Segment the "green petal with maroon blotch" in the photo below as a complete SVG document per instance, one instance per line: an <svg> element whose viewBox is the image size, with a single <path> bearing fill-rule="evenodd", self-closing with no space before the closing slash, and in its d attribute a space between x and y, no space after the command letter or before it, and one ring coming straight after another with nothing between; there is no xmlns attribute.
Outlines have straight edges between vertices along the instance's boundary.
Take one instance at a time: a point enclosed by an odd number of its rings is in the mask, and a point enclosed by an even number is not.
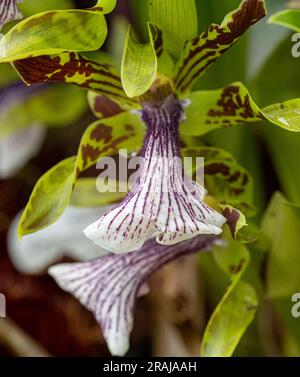
<svg viewBox="0 0 300 377"><path fill-rule="evenodd" d="M121 78L124 90L128 97L132 98L144 94L151 86L156 79L157 69L157 59L155 50L152 42L152 38L150 36L150 42L143 44L137 43L130 26L129 27L122 60L121 71ZM151 34L149 29L149 35Z"/></svg>
<svg viewBox="0 0 300 377"><path fill-rule="evenodd" d="M277 13L273 15L269 18L268 23L281 25L291 29L295 31L296 32L300 33L300 10L298 9L287 9L289 10L284 10Z"/></svg>
<svg viewBox="0 0 300 377"><path fill-rule="evenodd" d="M130 108L136 103L127 97L123 89L120 77L118 72L112 65L105 63L102 64L88 59L77 53L72 52L49 56L45 55L16 61L14 65L24 82L29 85L42 82L58 82L71 84L89 89L95 92L108 97Z"/></svg>
<svg viewBox="0 0 300 377"><path fill-rule="evenodd" d="M199 136L216 129L248 123L266 120L276 125L289 131L300 132L300 99L295 99L282 103L273 105L260 109L251 97L246 87L241 82L235 82L221 89L210 91L199 91L191 93L189 97L192 103L185 109L186 115L186 119L182 122L180 130L182 134L192 136Z"/></svg>
<svg viewBox="0 0 300 377"><path fill-rule="evenodd" d="M243 227L247 226L246 218L244 214L239 210L227 204L219 204L219 206L222 210L222 212L223 216L227 219L227 223L230 229L232 235L235 240L236 238L238 233Z"/></svg>
<svg viewBox="0 0 300 377"><path fill-rule="evenodd" d="M248 28L266 15L265 3L264 0L244 0L238 9L228 14L223 21L221 25L212 24L207 31L186 42L185 46L175 70L174 78L175 86L179 92L183 93L189 91L198 78L202 76L211 65L237 41Z"/></svg>
<svg viewBox="0 0 300 377"><path fill-rule="evenodd" d="M227 201L221 201L220 205L221 204L224 205L228 205L237 209L241 212L248 218L252 218L256 216L257 214L257 208L252 204L248 202L237 200L229 200L231 201L225 200Z"/></svg>
<svg viewBox="0 0 300 377"><path fill-rule="evenodd" d="M195 175L197 169L202 169L204 163L204 178L205 186L209 193L215 197L220 201L236 201L250 203L252 202L253 190L253 181L251 176L248 171L238 164L230 153L221 149L212 147L193 147L182 149L182 157L191 157L194 159L198 157L204 159L202 166L193 165L193 172L186 172L190 175Z"/></svg>
<svg viewBox="0 0 300 377"><path fill-rule="evenodd" d="M152 23L156 25L162 30L165 37L165 46L168 52L175 56L179 56L183 48L185 41L198 35L198 25L197 12L195 0L148 0L149 18Z"/></svg>
<svg viewBox="0 0 300 377"><path fill-rule="evenodd" d="M96 7L82 10L75 9L67 10L57 10L49 11L34 15L20 22L11 29L0 41L0 62L12 62L19 59L43 55L57 54L70 51L91 51L99 49L105 41L107 34L107 26L104 14L115 4L115 0L104 0L103 3L107 8L101 6L102 1L98 2Z"/></svg>
<svg viewBox="0 0 300 377"><path fill-rule="evenodd" d="M120 148L135 149L137 145L141 145L144 134L144 129L138 116L130 113L122 113L116 116L98 121L89 126L85 132L81 140L77 156L71 157L62 161L47 172L37 182L22 216L19 226L18 233L20 237L27 234L33 233L50 225L56 221L61 215L66 207L69 203L73 189L79 174L97 163L98 160L106 156L112 156L116 154Z"/></svg>
<svg viewBox="0 0 300 377"><path fill-rule="evenodd" d="M246 217L248 221L248 219L255 216L257 213L256 208L251 204L247 202L243 202L236 200L229 201L224 201L219 204L223 211L223 216L227 218L229 227L232 235L239 243L244 244L248 244L256 242L261 238L261 231L254 221L250 221L246 223Z"/></svg>
<svg viewBox="0 0 300 377"><path fill-rule="evenodd" d="M90 91L88 93L88 100L89 106L94 115L99 119L106 118L113 116L130 109L138 109L139 107L138 103L132 102L132 107L130 103L124 103L118 102L111 98L105 95L100 95L94 92Z"/></svg>

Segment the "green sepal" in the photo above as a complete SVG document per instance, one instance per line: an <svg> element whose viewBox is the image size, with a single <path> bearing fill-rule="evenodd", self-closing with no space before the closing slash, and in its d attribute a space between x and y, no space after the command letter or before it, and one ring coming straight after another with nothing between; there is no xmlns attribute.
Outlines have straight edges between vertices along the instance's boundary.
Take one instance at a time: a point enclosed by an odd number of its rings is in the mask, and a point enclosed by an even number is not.
<svg viewBox="0 0 300 377"><path fill-rule="evenodd" d="M294 99L281 103L268 106L260 109L250 95L246 87L241 82L235 82L221 89L210 91L197 91L190 94L189 98L191 102L186 109L186 118L181 125L180 132L185 135L194 136L199 136L220 128L226 128L231 126L240 125L253 122L267 121L289 131L300 132L300 118L299 114L300 102L300 98Z"/></svg>
<svg viewBox="0 0 300 377"><path fill-rule="evenodd" d="M14 65L24 82L29 85L42 82L55 82L66 83L82 87L88 89L105 96L121 104L129 109L137 105L136 101L128 98L123 89L119 73L114 66L106 63L100 63L89 59L75 52L56 55L47 55L25 59L14 62Z"/></svg>
<svg viewBox="0 0 300 377"><path fill-rule="evenodd" d="M152 41L145 44L137 43L131 28L129 25L122 61L121 70L121 78L124 90L129 98L137 97L145 93L151 86L156 79L157 69L157 59L155 50Z"/></svg>
<svg viewBox="0 0 300 377"><path fill-rule="evenodd" d="M253 190L253 181L249 172L237 163L232 155L226 151L219 148L209 147L193 147L182 149L182 156L195 158L199 157L204 159L204 182L209 194L212 195L221 202L225 201L228 202L236 201L250 203L252 202ZM193 172L187 172L187 174L192 175L196 173L195 168L202 168L202 166L199 167L193 166Z"/></svg>
<svg viewBox="0 0 300 377"><path fill-rule="evenodd" d="M199 77L201 77L214 62L228 50L231 46L235 44L238 40L250 26L254 24L266 15L265 0L244 0L236 10L228 14L220 25L212 24L207 31L198 36L187 41L184 49L174 71L174 81L176 89L181 93L188 92Z"/></svg>
<svg viewBox="0 0 300 377"><path fill-rule="evenodd" d="M0 41L0 62L12 62L21 59L43 55L58 54L64 52L68 52L91 51L99 49L103 44L107 35L107 26L102 7L97 6L93 8L81 10L74 9L70 10L54 10L41 13L32 16L16 24ZM78 25L83 25L79 29Z"/></svg>

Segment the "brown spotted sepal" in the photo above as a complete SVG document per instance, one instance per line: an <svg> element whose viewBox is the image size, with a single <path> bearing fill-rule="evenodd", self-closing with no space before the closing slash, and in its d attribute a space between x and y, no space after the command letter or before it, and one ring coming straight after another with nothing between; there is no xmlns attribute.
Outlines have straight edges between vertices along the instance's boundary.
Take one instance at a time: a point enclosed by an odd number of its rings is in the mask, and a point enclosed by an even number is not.
<svg viewBox="0 0 300 377"><path fill-rule="evenodd" d="M188 92L197 79L204 74L209 67L224 53L239 39L250 26L254 24L266 15L265 0L244 0L238 9L228 14L220 25L212 24L207 31L196 37L188 41L185 46L184 50L176 67L174 79L175 85L179 92Z"/></svg>
<svg viewBox="0 0 300 377"><path fill-rule="evenodd" d="M24 81L29 85L42 82L56 82L72 84L88 89L92 90L101 95L105 96L113 101L127 105L131 107L135 105L135 101L128 98L124 92L118 71L110 64L103 64L90 60L75 52L56 55L47 55L29 58L21 60L15 61L14 65Z"/></svg>

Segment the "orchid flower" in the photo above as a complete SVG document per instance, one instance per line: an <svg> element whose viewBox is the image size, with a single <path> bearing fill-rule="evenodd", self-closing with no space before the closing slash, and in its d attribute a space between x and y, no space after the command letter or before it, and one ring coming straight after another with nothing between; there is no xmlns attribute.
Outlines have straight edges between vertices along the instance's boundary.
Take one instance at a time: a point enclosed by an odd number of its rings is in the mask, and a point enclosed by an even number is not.
<svg viewBox="0 0 300 377"><path fill-rule="evenodd" d="M266 15L265 0L243 0L238 8L226 16L220 25L212 24L206 32L198 34L195 0L187 0L187 6L182 9L178 0L165 1L173 8L171 13L156 0L149 1L149 42L145 44L137 43L130 28L127 36L120 73L113 65L79 52L98 50L105 40L107 30L104 15L113 10L117 0L99 0L96 7L77 11L54 11L46 14L48 21L46 34L43 21L45 14L34 16L34 24L26 20L22 21L6 34L1 41L4 53L0 62L11 62L27 85L44 82L61 82L80 86L89 90L88 96L90 107L99 120L88 127L83 135L77 155L62 161L43 176L36 185L19 225L19 236L34 232L55 222L67 206L73 189L80 174L97 163L98 159L115 154L122 148L138 151L143 160L139 177L131 191L121 203L85 229L85 234L97 244L117 253L139 250L147 239L155 238L157 242L166 245L174 244L201 234L221 234L225 217L204 203L205 189L185 176L180 157L181 136L198 136L218 128L250 122L267 121L291 131L299 131L297 116L298 99L260 109L255 103L242 83L235 82L221 89L210 91L192 91L192 87L214 62L236 43L247 29ZM211 171L237 186L232 192L236 200L240 200L240 193L248 183L241 174L227 175L229 171L220 161ZM75 33L78 18L86 20L84 32ZM58 186L50 177L63 170L64 174ZM21 45L16 48L14 42L17 37L26 35ZM45 203L49 204L43 207L37 203ZM32 37L36 43L31 44Z"/></svg>
<svg viewBox="0 0 300 377"><path fill-rule="evenodd" d="M119 255L112 254L83 263L67 264L60 264L50 268L49 273L56 281L61 288L72 294L88 309L93 312L96 319L100 324L110 352L114 355L122 356L129 350L129 337L133 327L135 302L138 297L145 294L145 285L152 274L164 265L178 258L200 251L208 250L220 243L219 237L210 235L202 235L175 245L167 246L157 244L155 240L148 240L138 252Z"/></svg>
<svg viewBox="0 0 300 377"><path fill-rule="evenodd" d="M184 175L183 169L180 158L178 129L180 121L183 115L183 105L172 95L160 98L154 103L150 101L143 104L142 119L148 125L143 147L139 155L143 158L142 170L138 182L125 199L115 208L103 216L85 230L85 234L96 243L114 252L127 252L140 249L146 240L155 237L158 244L171 245L201 234L221 234L221 228L226 221L224 217L204 203L205 189Z"/></svg>
<svg viewBox="0 0 300 377"><path fill-rule="evenodd" d="M82 229L90 222L96 219L103 211L103 209L87 208L75 207L69 206L61 217L55 224L34 234L25 236L19 241L17 238L17 229L21 214L20 212L13 220L9 229L7 242L9 256L16 269L22 273L35 274L41 273L65 256L71 258L76 261L87 261L101 256L106 254L105 250L94 245L87 240L82 233Z"/></svg>

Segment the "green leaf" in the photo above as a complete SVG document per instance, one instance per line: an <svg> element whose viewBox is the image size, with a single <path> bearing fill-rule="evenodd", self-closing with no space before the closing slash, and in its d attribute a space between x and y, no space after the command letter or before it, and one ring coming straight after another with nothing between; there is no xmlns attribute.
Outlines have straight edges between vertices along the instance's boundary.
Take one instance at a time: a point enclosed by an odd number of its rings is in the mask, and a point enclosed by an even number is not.
<svg viewBox="0 0 300 377"><path fill-rule="evenodd" d="M20 221L18 233L19 237L35 232L52 224L60 217L70 200L74 185L79 174L95 164L99 159L109 155L114 156L120 148L134 149L143 142L144 129L138 116L128 113L122 113L116 116L98 121L89 126L82 137L77 156L64 160L54 167L39 179L33 191Z"/></svg>
<svg viewBox="0 0 300 377"><path fill-rule="evenodd" d="M184 148L182 151L182 156L195 158L200 157L204 158L204 170L205 186L209 193L220 201L243 201L252 203L253 185L252 179L248 172L236 162L232 155L222 149L209 147L194 147L192 148ZM195 172L195 166L194 169L192 173L193 175ZM202 168L198 166L197 168Z"/></svg>
<svg viewBox="0 0 300 377"><path fill-rule="evenodd" d="M106 96L119 103L130 108L135 106L136 102L128 98L124 92L118 71L111 65L106 63L102 64L88 59L77 53L73 52L49 56L46 55L17 61L13 64L22 78L29 86L34 83L47 82L59 82L71 84L95 91L95 92Z"/></svg>
<svg viewBox="0 0 300 377"><path fill-rule="evenodd" d="M84 93L81 89L60 85L55 86L50 86L34 90L32 93L26 87L21 89L26 93L18 98L18 88L15 88L16 93L13 93L15 100L10 105L8 104L4 109L0 111L0 140L10 134L34 124L51 127L58 127L67 125L75 121L86 110L86 103Z"/></svg>
<svg viewBox="0 0 300 377"><path fill-rule="evenodd" d="M269 18L268 22L272 24L276 24L284 26L293 30L296 32L300 32L300 10L292 9L288 10L284 10L277 13L273 15Z"/></svg>
<svg viewBox="0 0 300 377"><path fill-rule="evenodd" d="M198 34L198 26L197 11L195 3L195 0L148 0L149 19L162 30L165 37L165 44L168 51L172 54L176 56L180 55L181 51L183 48L184 44L188 39L192 38Z"/></svg>
<svg viewBox="0 0 300 377"><path fill-rule="evenodd" d="M107 27L101 6L83 10L64 10L50 11L34 15L20 22L11 29L0 41L0 62L12 62L16 60L43 55L57 54L70 51L90 51L99 49L105 41L107 33ZM77 26L82 24L82 28Z"/></svg>
<svg viewBox="0 0 300 377"><path fill-rule="evenodd" d="M298 268L300 261L299 247L300 241L300 224L297 212L287 201L281 193L275 193L269 205L264 217L262 224L263 233L268 241L268 262L266 270L267 290L268 297L273 298L279 298L291 296L294 293L299 291L300 287L299 269Z"/></svg>
<svg viewBox="0 0 300 377"><path fill-rule="evenodd" d="M96 182L94 178L80 178L76 183L70 201L70 205L80 207L95 207L102 206L115 203L121 200L124 196L124 194L119 192L111 192L101 193L101 194L97 191Z"/></svg>
<svg viewBox="0 0 300 377"><path fill-rule="evenodd" d="M131 28L129 27L124 50L121 69L121 77L124 90L129 98L142 95L150 88L156 78L157 68L157 59L153 44L151 41L146 44L140 44L135 41Z"/></svg>
<svg viewBox="0 0 300 377"><path fill-rule="evenodd" d="M227 204L219 204L219 206L222 210L223 216L227 219L227 223L230 229L232 235L234 239L236 239L238 233L243 227L247 226L246 218L244 214L239 210Z"/></svg>
<svg viewBox="0 0 300 377"><path fill-rule="evenodd" d="M221 25L212 24L207 31L196 37L188 41L176 67L174 77L175 86L178 91L183 93L189 91L192 86L221 55L227 51L230 47L236 43L239 38L248 28L266 15L266 12L264 0L244 0L238 9L228 14L223 21Z"/></svg>
<svg viewBox="0 0 300 377"><path fill-rule="evenodd" d="M183 135L198 136L216 129L258 121L267 120L276 125L289 131L300 132L300 99L294 99L282 103L276 104L260 109L251 97L246 87L241 82L235 82L223 88L212 91L201 91L190 93L191 104L186 109L186 119L182 122L180 130Z"/></svg>
<svg viewBox="0 0 300 377"><path fill-rule="evenodd" d="M253 320L258 303L256 294L253 288L248 284L240 280L249 262L250 257L247 249L235 241L231 240L227 248L217 248L214 251L214 256L219 266L226 274L230 276L230 283L224 295L211 316L204 333L201 350L201 356L206 357L228 357L232 355L246 329Z"/></svg>
<svg viewBox="0 0 300 377"><path fill-rule="evenodd" d="M202 344L201 357L231 357L241 338L252 321L255 315L256 308L258 303L255 291L249 284L240 281L232 290L228 289L228 293L224 295L214 312L206 329Z"/></svg>

